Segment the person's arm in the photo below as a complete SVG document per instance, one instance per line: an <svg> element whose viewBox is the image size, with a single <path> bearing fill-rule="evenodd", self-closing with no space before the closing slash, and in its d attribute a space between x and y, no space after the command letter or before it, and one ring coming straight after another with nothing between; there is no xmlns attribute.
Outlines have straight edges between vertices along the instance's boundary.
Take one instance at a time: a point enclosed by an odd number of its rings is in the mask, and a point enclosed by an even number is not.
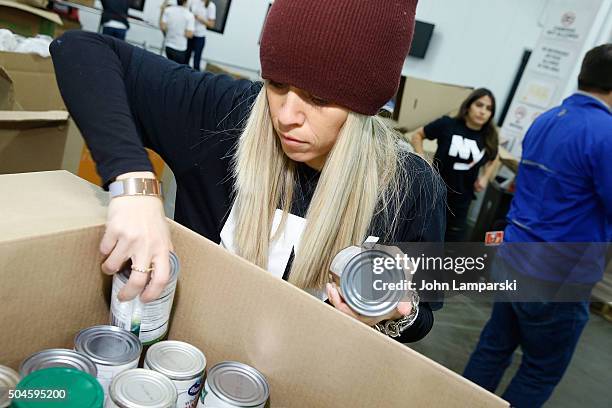
<svg viewBox="0 0 612 408"><path fill-rule="evenodd" d="M489 182L494 178L498 171L501 163L498 155L494 160L488 161L485 165L481 175L477 179L474 184L474 191L479 192L485 190Z"/></svg>
<svg viewBox="0 0 612 408"><path fill-rule="evenodd" d="M209 30L215 27L216 23L216 6L215 4L211 2L207 8L206 10L207 14L207 21L205 24Z"/></svg>
<svg viewBox="0 0 612 408"><path fill-rule="evenodd" d="M589 154L593 182L596 194L601 202L605 211L609 226L612 226L612 139L609 133L599 139L598 143L594 144ZM602 126L597 132L602 132L606 127ZM607 130L611 129L608 125Z"/></svg>
<svg viewBox="0 0 612 408"><path fill-rule="evenodd" d="M165 19L165 11L168 6L168 0L164 0L161 6L160 7L160 15L158 24L160 28L165 35L167 28L167 27Z"/></svg>
<svg viewBox="0 0 612 408"><path fill-rule="evenodd" d="M187 27L185 31L185 36L190 39L193 38L193 33L195 29L195 16L191 13L189 13L188 16Z"/></svg>
<svg viewBox="0 0 612 408"><path fill-rule="evenodd" d="M78 126L91 152L105 187L113 180L131 176L154 177L153 168L143 147L150 147L160 155L178 177L196 162L197 153L207 146L202 143L202 131L220 131L219 126L235 127L239 119L232 116L233 108L242 102L243 96L252 85L251 81L237 81L226 76L195 72L185 67L111 37L77 30L70 31L53 41L50 47L59 88L68 110ZM142 296L144 301L150 301L158 296L168 278L169 270L168 252L172 247L161 200L155 197L140 196L114 197L109 206L106 231L99 249L107 258L101 268L109 274L115 273L126 260L131 258L136 267L147 268L152 262L156 269L151 282ZM135 273L119 296L123 300L131 299L142 291L147 281L146 274Z"/></svg>
<svg viewBox="0 0 612 408"><path fill-rule="evenodd" d="M423 147L423 140L425 139L425 135L424 128L420 127L413 135L411 139L411 143L414 148L415 152L424 157L425 153Z"/></svg>

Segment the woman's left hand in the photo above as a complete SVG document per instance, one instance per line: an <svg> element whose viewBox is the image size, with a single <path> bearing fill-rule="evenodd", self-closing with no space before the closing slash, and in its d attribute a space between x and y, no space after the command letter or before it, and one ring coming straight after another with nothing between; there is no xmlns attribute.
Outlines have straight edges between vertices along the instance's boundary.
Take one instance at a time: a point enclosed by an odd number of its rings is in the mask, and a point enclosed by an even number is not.
<svg viewBox="0 0 612 408"><path fill-rule="evenodd" d="M488 179L486 177L482 176L475 181L474 186L474 191L477 192L483 191L487 187L488 183Z"/></svg>
<svg viewBox="0 0 612 408"><path fill-rule="evenodd" d="M395 320L407 315L412 311L412 305L410 301L403 301L399 303L396 309L386 315L377 317L368 317L355 313L343 300L336 285L332 283L328 283L326 286L326 290L329 301L338 310L354 318L371 327L380 322L386 320Z"/></svg>

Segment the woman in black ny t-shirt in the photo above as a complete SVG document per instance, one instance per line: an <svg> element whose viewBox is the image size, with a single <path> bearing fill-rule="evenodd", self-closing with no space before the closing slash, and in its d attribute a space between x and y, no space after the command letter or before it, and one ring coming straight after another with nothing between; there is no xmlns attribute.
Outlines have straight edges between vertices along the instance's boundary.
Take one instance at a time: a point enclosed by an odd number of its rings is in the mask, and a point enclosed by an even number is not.
<svg viewBox="0 0 612 408"><path fill-rule="evenodd" d="M467 214L471 200L475 197L474 193L485 189L491 177L496 166L493 166L498 154L498 136L496 128L492 122L495 114L495 98L489 89L481 88L472 92L462 104L457 115L453 117L444 116L419 129L413 137L413 144L417 153L424 154L422 139L437 139L437 148L434 158L434 162L447 186L447 196L448 202L446 236L445 241L450 242L462 241L464 237ZM485 170L481 176L480 171L484 164Z"/></svg>

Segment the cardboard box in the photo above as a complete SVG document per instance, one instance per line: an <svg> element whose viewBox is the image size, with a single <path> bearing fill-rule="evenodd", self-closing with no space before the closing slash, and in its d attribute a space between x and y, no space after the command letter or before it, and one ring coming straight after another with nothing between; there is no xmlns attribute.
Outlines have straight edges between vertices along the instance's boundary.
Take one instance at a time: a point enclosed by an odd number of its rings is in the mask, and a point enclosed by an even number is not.
<svg viewBox="0 0 612 408"><path fill-rule="evenodd" d="M15 0L19 3L25 4L34 7L42 9L46 9L47 6L49 2L48 0Z"/></svg>
<svg viewBox="0 0 612 408"><path fill-rule="evenodd" d="M31 37L40 34L54 36L56 26L62 26L62 19L55 13L50 12L24 4L18 3L14 1L0 0L0 28L5 28L10 30L14 33L27 37Z"/></svg>
<svg viewBox="0 0 612 408"><path fill-rule="evenodd" d="M501 407L509 406L504 401L438 364L336 310L303 291L236 256L186 228L169 220L174 247L181 263L178 291L169 337L189 342L203 350L207 357L209 367L218 362L231 359L244 362L257 368L266 376L271 388L271 407ZM0 198L0 214L0 292L3 312L0 316L0 363L16 368L21 360L33 352L50 347L72 347L74 334L82 328L107 322L110 278L100 272L99 244L104 231L106 196L100 189L69 173L61 171L0 176Z"/></svg>
<svg viewBox="0 0 612 408"><path fill-rule="evenodd" d="M405 77L403 88L400 90L401 98L397 120L399 126L406 128L407 131L412 131L417 129L444 115L451 115L457 111L465 98L472 92L473 88L461 86L440 83L409 77Z"/></svg>
<svg viewBox="0 0 612 408"><path fill-rule="evenodd" d="M8 52L0 52L0 66L6 70L12 81L16 100L24 110L40 111L45 110L66 110L66 108L57 85L53 64L51 58L44 58L36 54L28 54Z"/></svg>
<svg viewBox="0 0 612 408"><path fill-rule="evenodd" d="M33 55L0 52L0 90L4 96L0 108L0 174L48 170L66 169L76 173L78 168L80 153L83 144L79 131L65 109L55 81L55 77L50 59L46 59Z"/></svg>

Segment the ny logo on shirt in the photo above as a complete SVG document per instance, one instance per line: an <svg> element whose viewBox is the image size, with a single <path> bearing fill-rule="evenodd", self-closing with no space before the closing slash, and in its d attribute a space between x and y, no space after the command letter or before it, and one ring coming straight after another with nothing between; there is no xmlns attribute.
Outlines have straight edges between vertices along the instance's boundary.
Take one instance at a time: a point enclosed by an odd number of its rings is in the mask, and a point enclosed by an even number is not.
<svg viewBox="0 0 612 408"><path fill-rule="evenodd" d="M454 163L453 168L454 170L463 171L467 171L476 165L485 155L485 150L479 150L477 143L475 140L463 137L459 135L453 135L452 137L451 144L449 149L448 156L453 157L457 157L464 160L470 160L470 155L473 160L469 163Z"/></svg>

